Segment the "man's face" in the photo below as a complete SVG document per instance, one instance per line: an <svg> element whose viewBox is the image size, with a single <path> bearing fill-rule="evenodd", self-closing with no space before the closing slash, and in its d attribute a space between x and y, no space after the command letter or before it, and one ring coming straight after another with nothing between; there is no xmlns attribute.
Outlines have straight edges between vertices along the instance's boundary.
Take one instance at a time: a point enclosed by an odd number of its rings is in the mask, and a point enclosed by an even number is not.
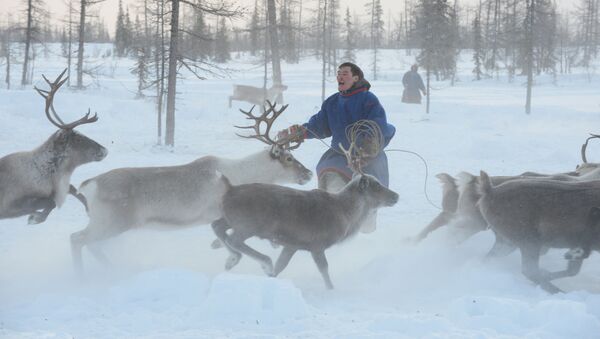
<svg viewBox="0 0 600 339"><path fill-rule="evenodd" d="M351 88L354 84L354 83L358 81L358 76L353 76L351 70L352 69L348 66L344 66L344 67L339 68L337 74L338 90L341 91L345 91Z"/></svg>

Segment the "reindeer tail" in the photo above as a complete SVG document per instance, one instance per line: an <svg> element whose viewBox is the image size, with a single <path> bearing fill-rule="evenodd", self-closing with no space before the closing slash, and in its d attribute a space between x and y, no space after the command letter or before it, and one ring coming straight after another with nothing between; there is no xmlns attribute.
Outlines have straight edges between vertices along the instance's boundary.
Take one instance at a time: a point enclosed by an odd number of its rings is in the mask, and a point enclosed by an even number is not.
<svg viewBox="0 0 600 339"><path fill-rule="evenodd" d="M457 209L459 193L455 178L446 173L440 173L435 176L442 182L443 191L442 202L442 206L443 210L449 212L454 213Z"/></svg>

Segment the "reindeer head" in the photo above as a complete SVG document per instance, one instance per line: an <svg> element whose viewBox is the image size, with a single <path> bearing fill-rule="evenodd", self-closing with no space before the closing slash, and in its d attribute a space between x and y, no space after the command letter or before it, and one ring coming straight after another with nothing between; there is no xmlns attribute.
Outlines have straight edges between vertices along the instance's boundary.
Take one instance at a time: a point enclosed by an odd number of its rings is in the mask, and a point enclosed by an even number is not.
<svg viewBox="0 0 600 339"><path fill-rule="evenodd" d="M257 139L271 146L269 150L269 157L280 171L281 180L291 179L295 182L302 185L311 180L312 172L303 165L292 155L290 151L299 147L299 143L291 146L289 142L283 142L277 141L270 137L270 131L273 123L289 105L284 105L278 110L274 109L276 105L267 100L268 110L263 106L263 112L259 117L252 114L255 105L249 111L239 110L249 119L254 121L254 125L250 126L234 126L241 129L253 129L255 134L246 136L238 134L237 135L244 138L250 138ZM261 133L261 125L265 125L265 131Z"/></svg>
<svg viewBox="0 0 600 339"><path fill-rule="evenodd" d="M362 169L366 164L380 152L383 139L381 131L378 125L372 121L368 120L361 120L349 126L346 130L346 135L349 142L349 146L346 150L341 143L339 146L346 158L349 167L353 172L353 178L348 185L367 197L366 200L371 208L377 208L385 206L392 206L398 201L399 195L384 186L373 176L364 173ZM361 142L361 146L356 146Z"/></svg>
<svg viewBox="0 0 600 339"><path fill-rule="evenodd" d="M93 140L80 133L75 131L74 128L80 125L94 122L98 120L96 113L90 118L90 110L81 118L70 123L64 123L55 110L53 104L54 96L62 85L66 82L68 78L62 79L66 71L66 68L56 79L53 83L44 76L43 77L50 87L49 91L44 90L34 87L39 94L45 98L45 110L46 116L51 123L60 129L49 138L50 150L54 155L56 159L61 159L61 161L67 161L73 168L79 165L94 161L99 161L105 158L108 152L105 148Z"/></svg>

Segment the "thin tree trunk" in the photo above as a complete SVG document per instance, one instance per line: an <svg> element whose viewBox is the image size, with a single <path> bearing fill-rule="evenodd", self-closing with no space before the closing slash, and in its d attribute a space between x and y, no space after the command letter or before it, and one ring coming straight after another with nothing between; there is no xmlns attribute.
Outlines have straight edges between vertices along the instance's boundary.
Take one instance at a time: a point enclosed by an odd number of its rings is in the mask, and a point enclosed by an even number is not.
<svg viewBox="0 0 600 339"><path fill-rule="evenodd" d="M27 17L27 25L26 32L24 57L22 73L21 85L25 85L29 83L27 76L27 74L29 63L29 52L32 38L33 10L33 0L28 0Z"/></svg>
<svg viewBox="0 0 600 339"><path fill-rule="evenodd" d="M67 75L67 86L71 87L71 76L72 52L72 14L73 10L72 3L73 0L69 0L69 13L68 34L68 43L67 64L67 70L68 68Z"/></svg>
<svg viewBox="0 0 600 339"><path fill-rule="evenodd" d="M157 110L157 142L160 146L162 142L162 113L164 85L163 78L164 80L164 57L165 53L164 48L164 31L163 8L164 4L163 0L157 0L157 15L156 30L155 53L155 61L157 100L156 104Z"/></svg>
<svg viewBox="0 0 600 339"><path fill-rule="evenodd" d="M83 64L84 42L85 25L86 5L86 0L80 0L80 17L79 32L78 43L77 66L77 82L76 87L79 89L83 89Z"/></svg>
<svg viewBox="0 0 600 339"><path fill-rule="evenodd" d="M533 78L533 37L535 2L535 0L528 0L528 12L529 16L527 22L528 20L527 35L528 33L527 42L527 83L526 106L526 114L531 114L531 101Z"/></svg>
<svg viewBox="0 0 600 339"><path fill-rule="evenodd" d="M5 81L7 85L7 89L11 90L10 89L11 82L10 81L10 68L11 48L10 44L11 40L10 33L10 28L8 28L7 27L5 39L6 38L5 44L6 48L6 74ZM10 22L8 26L10 27Z"/></svg>
<svg viewBox="0 0 600 339"><path fill-rule="evenodd" d="M427 82L426 89L427 93L426 94L426 113L429 114L430 110L430 99L431 95L430 82L430 77L431 71L430 73L429 61L428 64L426 71L426 84Z"/></svg>
<svg viewBox="0 0 600 339"><path fill-rule="evenodd" d="M273 85L282 85L282 79L280 59L279 46L277 27L275 0L267 0L267 9L268 15L270 43L272 68L272 77ZM276 99L276 101L282 103L283 101L283 95L280 91L280 93Z"/></svg>
<svg viewBox="0 0 600 339"><path fill-rule="evenodd" d="M165 140L165 144L169 146L174 146L175 120L175 109L176 89L177 67L179 57L178 48L178 33L179 11L179 0L172 0L171 27L171 32L169 50L168 80L167 89L167 103Z"/></svg>
<svg viewBox="0 0 600 339"><path fill-rule="evenodd" d="M326 67L327 59L325 51L327 46L327 44L325 34L326 30L327 8L327 0L324 0L323 19L323 31L322 54L322 97L321 101L325 100L326 75Z"/></svg>

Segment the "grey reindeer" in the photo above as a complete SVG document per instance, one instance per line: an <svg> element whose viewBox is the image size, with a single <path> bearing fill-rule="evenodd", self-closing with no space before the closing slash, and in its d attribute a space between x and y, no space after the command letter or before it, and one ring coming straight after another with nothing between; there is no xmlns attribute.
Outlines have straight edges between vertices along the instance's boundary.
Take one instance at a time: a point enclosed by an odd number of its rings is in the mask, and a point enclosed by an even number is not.
<svg viewBox="0 0 600 339"><path fill-rule="evenodd" d="M290 151L291 147L278 143L270 138L269 133L272 124L288 106L284 106L277 110L269 101L269 107L259 116L241 110L247 117L255 122L253 128L257 134L248 137L267 143L270 147L240 159L230 159L214 156L205 156L187 164L176 166L125 168L115 169L85 181L81 185L79 190L88 201L89 222L86 228L71 235L71 249L75 269L80 275L83 271L82 250L86 245L95 258L106 264L110 261L102 252L98 242L118 235L131 229L144 227L152 223L160 223L171 229L177 229L185 226L207 224L221 217L220 203L227 187L216 173L218 171L228 176L234 184L241 184L254 182L269 183L296 183L302 185L311 180L312 172L295 159ZM266 125L266 131L261 133L260 128Z"/></svg>
<svg viewBox="0 0 600 339"><path fill-rule="evenodd" d="M591 250L600 250L600 181L578 182L569 182L539 179L512 180L494 187L490 177L483 170L480 174L481 182L481 198L478 204L483 217L493 230L519 248L521 253L522 273L529 279L551 293L562 292L550 282L555 279L576 275L580 270L583 260L589 256ZM543 248L570 248L565 257L569 261L566 270L556 272L547 272L539 268L539 259Z"/></svg>
<svg viewBox="0 0 600 339"><path fill-rule="evenodd" d="M236 266L243 253L258 261L267 275L276 276L283 271L294 254L299 250L309 251L321 274L328 289L334 288L328 272L328 264L325 254L326 249L355 235L371 212L381 207L394 205L398 200L398 194L381 185L375 177L357 172L351 181L338 192L332 193L319 189L306 191L274 185L260 184L230 185L226 177L222 178L228 187L222 202L222 218L212 223L213 230L230 252L225 267L228 271ZM274 267L271 258L246 245L245 241L252 237L266 239L283 246ZM354 145L350 144L350 151L345 151L350 163L361 163L348 157Z"/></svg>
<svg viewBox="0 0 600 339"><path fill-rule="evenodd" d="M488 226L480 212L477 203L481 196L479 192L480 177L466 172L462 172L455 178L445 173L441 173L436 176L442 184L442 210L416 237L416 241L422 241L432 232L443 226L451 224L454 230L453 234L460 242L478 232L486 230ZM576 166L575 171L556 174L543 174L532 172L527 172L514 176L491 176L490 179L495 186L511 180L530 179L535 179L565 181L585 181L600 180L600 163L592 163L587 161L586 150L589 141L600 136L592 134L581 147L582 163ZM496 256L510 253L515 247L498 236L494 246L487 256Z"/></svg>
<svg viewBox="0 0 600 339"><path fill-rule="evenodd" d="M42 145L31 151L13 153L0 158L0 219L17 217L29 215L28 224L36 224L45 221L51 211L56 207L62 205L69 193L73 195L83 202L85 202L70 183L70 179L75 169L79 166L87 163L104 159L107 154L107 150L95 141L74 130L77 126L97 121L97 115L90 117L90 111L78 120L65 124L54 110L53 101L56 93L68 78L63 79L66 69L52 83L43 75L43 79L51 86L49 91L34 88L45 98L45 111L47 119L59 129L48 138Z"/></svg>

